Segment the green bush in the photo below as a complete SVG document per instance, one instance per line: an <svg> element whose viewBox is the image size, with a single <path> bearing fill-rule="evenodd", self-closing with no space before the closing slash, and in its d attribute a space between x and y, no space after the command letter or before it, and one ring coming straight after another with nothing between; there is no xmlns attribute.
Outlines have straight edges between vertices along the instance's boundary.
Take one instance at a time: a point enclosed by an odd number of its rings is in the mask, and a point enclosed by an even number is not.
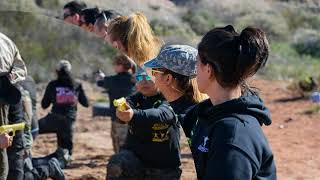
<svg viewBox="0 0 320 180"><path fill-rule="evenodd" d="M290 29L291 30L295 30L301 28L314 29L316 29L320 30L320 18L319 14L314 13L303 9L298 9L298 7L292 8L294 7L287 7L281 12L284 17L285 18Z"/></svg>
<svg viewBox="0 0 320 180"><path fill-rule="evenodd" d="M268 12L270 13L259 13L247 15L244 16L236 19L236 26L238 29L242 29L248 26L253 26L258 27L262 29L266 32L268 38L274 40L280 41L281 40L288 40L289 30L285 20L284 19L280 14L276 14L272 12Z"/></svg>
<svg viewBox="0 0 320 180"><path fill-rule="evenodd" d="M199 35L203 35L204 34L217 25L218 23L215 17L213 17L208 11L204 11L204 10L202 11L198 11L192 12L194 11L189 11L183 16L182 17L183 21L187 22L195 33Z"/></svg>
<svg viewBox="0 0 320 180"><path fill-rule="evenodd" d="M169 22L164 21L162 20L154 19L152 20L151 20L150 24L153 30L157 36L161 36L163 38L172 36L176 36L177 38L182 37L180 38L190 39L194 36L194 32L187 26L183 24L177 25L179 24L172 24Z"/></svg>
<svg viewBox="0 0 320 180"><path fill-rule="evenodd" d="M302 79L306 77L310 76L319 77L320 73L318 70L320 66L320 58L315 58L310 56L300 55L296 52L294 48L288 43L284 42L274 42L270 44L270 56L267 63L266 68L259 72L259 74L269 79Z"/></svg>
<svg viewBox="0 0 320 180"><path fill-rule="evenodd" d="M319 32L312 30L307 30L301 29L296 32L295 39L293 45L294 48L299 54L304 55L309 55L315 57L320 57L320 36Z"/></svg>

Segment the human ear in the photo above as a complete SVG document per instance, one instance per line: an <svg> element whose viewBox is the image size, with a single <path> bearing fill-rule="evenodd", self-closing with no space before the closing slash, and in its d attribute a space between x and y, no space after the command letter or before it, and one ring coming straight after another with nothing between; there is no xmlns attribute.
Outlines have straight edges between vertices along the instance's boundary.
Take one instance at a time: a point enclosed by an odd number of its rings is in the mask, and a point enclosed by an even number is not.
<svg viewBox="0 0 320 180"><path fill-rule="evenodd" d="M207 64L205 70L205 71L207 75L210 79L214 79L213 75L214 75L213 69L211 65Z"/></svg>
<svg viewBox="0 0 320 180"><path fill-rule="evenodd" d="M168 85L172 84L173 80L173 76L171 74L167 74L166 77L166 84Z"/></svg>
<svg viewBox="0 0 320 180"><path fill-rule="evenodd" d="M79 22L80 20L80 15L76 13L77 14L73 14L75 15L73 16L76 21Z"/></svg>

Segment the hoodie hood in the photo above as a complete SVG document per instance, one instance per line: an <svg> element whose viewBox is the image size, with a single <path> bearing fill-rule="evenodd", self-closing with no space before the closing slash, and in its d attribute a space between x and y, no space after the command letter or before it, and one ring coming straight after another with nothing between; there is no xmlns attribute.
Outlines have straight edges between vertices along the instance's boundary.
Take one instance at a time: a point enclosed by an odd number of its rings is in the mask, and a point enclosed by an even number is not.
<svg viewBox="0 0 320 180"><path fill-rule="evenodd" d="M256 118L259 122L262 127L263 123L265 125L270 125L272 122L269 111L259 96L257 92L254 92L250 90L248 90L239 98L231 100L215 106L211 103L210 99L204 101L200 103L197 107L198 114L201 119L207 119L211 120L230 115L234 115L239 117L242 119L241 117L246 116L252 116Z"/></svg>

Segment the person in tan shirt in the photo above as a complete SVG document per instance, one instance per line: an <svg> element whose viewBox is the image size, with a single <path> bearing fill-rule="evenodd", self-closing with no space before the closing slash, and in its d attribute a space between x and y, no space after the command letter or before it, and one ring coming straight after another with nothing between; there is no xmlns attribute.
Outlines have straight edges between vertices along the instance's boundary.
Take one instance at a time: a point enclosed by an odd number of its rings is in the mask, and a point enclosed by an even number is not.
<svg viewBox="0 0 320 180"><path fill-rule="evenodd" d="M14 84L25 79L27 72L25 64L20 54L18 49L12 40L11 40L4 34L0 33L0 126L4 125L8 123L7 117L8 113L8 105L13 105L19 102L21 97L20 91L14 86ZM8 159L6 151L6 148L11 145L12 138L6 134L0 134L0 180L6 180L8 173Z"/></svg>

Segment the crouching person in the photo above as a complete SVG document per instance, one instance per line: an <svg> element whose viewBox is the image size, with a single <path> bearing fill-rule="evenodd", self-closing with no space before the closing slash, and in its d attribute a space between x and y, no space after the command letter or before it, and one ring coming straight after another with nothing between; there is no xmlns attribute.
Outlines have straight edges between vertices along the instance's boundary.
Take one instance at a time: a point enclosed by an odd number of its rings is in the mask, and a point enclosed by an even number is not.
<svg viewBox="0 0 320 180"><path fill-rule="evenodd" d="M48 156L48 158L54 157L59 158L59 151L67 150L68 152L63 154L72 155L73 145L73 136L75 120L76 120L77 106L78 102L85 107L89 107L89 102L81 84L75 81L72 75L70 62L66 60L61 60L57 65L56 71L57 79L50 82L47 87L43 98L41 104L44 109L48 108L52 103L52 108L51 113L44 117L39 120L39 134L52 133L56 133L57 135L58 147L56 152Z"/></svg>
<svg viewBox="0 0 320 180"><path fill-rule="evenodd" d="M64 175L59 162L56 158L51 158L39 165L35 165L32 159L31 152L33 141L31 130L32 118L33 115L32 106L30 95L22 86L18 86L21 94L21 98L18 104L9 106L9 111L8 118L10 124L14 124L23 122L25 123L25 127L24 131L16 131L15 135L13 138L12 146L8 148L9 170L8 180L24 180L22 179L31 180L44 180L50 178L57 180L65 180Z"/></svg>
<svg viewBox="0 0 320 180"><path fill-rule="evenodd" d="M166 179L171 180L180 179L181 174L180 149L179 141L180 137L179 130L179 126L177 122L176 116L173 110L158 91L150 77L144 72L142 73L137 73L136 77L137 83L136 82L137 93L127 98L127 108L124 112L117 109L116 116L122 121L128 123L129 127L127 138L125 143L118 154L111 157L107 166L107 180L120 179L148 179L152 180L159 179Z"/></svg>

